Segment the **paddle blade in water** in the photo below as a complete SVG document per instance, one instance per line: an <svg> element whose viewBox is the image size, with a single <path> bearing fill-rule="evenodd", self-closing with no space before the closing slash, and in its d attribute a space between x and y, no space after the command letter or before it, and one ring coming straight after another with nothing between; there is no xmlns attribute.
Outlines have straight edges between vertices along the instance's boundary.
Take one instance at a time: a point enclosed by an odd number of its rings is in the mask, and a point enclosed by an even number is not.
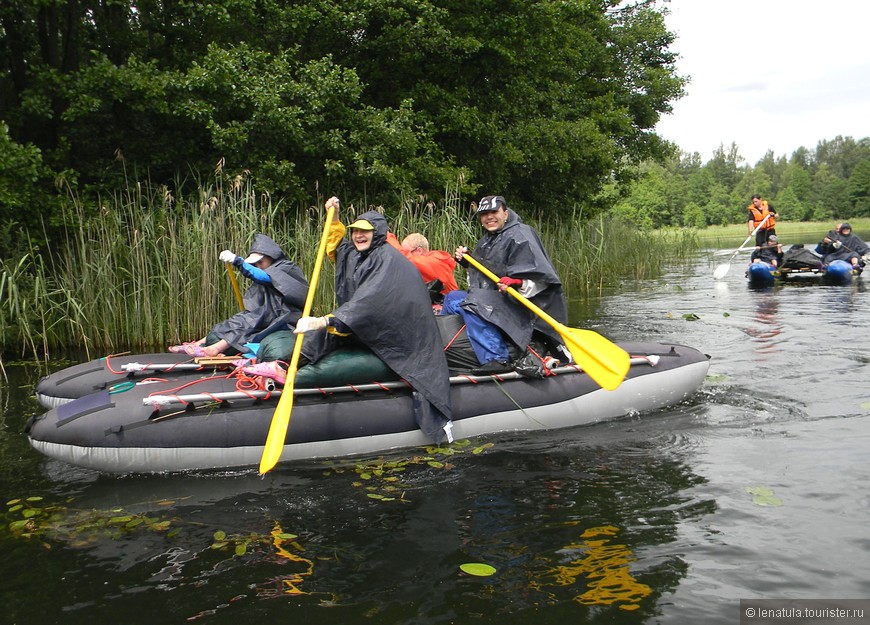
<svg viewBox="0 0 870 625"><path fill-rule="evenodd" d="M606 390L614 390L620 386L630 368L630 355L620 347L594 331L560 326L557 329L577 364L598 384Z"/></svg>
<svg viewBox="0 0 870 625"><path fill-rule="evenodd" d="M714 271L713 275L715 279L723 279L728 272L730 268L730 264L719 264Z"/></svg>
<svg viewBox="0 0 870 625"><path fill-rule="evenodd" d="M259 474L263 475L272 469L279 460L283 450L287 430L289 426L293 402L294 381L296 373L296 366L291 366L287 373L286 382L277 406L273 414L269 431L259 465ZM304 336L301 334L297 336L297 343Z"/></svg>

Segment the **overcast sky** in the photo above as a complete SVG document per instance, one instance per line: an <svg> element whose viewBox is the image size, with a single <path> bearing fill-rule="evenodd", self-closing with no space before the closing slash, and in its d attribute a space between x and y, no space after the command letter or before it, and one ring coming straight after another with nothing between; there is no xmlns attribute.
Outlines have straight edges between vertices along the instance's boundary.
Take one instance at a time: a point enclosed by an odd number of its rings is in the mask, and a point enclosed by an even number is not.
<svg viewBox="0 0 870 625"><path fill-rule="evenodd" d="M813 150L819 141L847 135L857 139L870 137L870 0L836 0L824 3L818 0L672 0L664 5L672 13L666 17L667 28L678 36L671 49L679 54L677 74L691 77L686 96L674 103L674 113L662 117L656 131L686 152L698 152L705 163L721 143L727 150L734 141L740 155L753 165L770 149L777 156L789 156L801 145Z"/></svg>

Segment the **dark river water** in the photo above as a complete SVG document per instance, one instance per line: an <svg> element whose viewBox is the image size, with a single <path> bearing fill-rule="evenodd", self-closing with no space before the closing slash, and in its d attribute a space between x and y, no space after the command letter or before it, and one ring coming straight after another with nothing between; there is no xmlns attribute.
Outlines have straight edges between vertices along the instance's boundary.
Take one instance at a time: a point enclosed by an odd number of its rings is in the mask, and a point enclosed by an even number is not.
<svg viewBox="0 0 870 625"><path fill-rule="evenodd" d="M739 623L739 599L867 599L870 579L870 296L861 280L851 286L785 285L761 292L748 289L739 257L723 281L713 281L713 268L724 259L705 255L657 280L626 283L597 300L574 304L575 322L615 340L667 340L697 347L712 357L709 377L696 395L677 407L605 424L555 432L491 437L430 461L424 448L354 462L282 465L262 479L250 472L110 477L48 461L31 449L21 431L26 418L40 410L31 396L36 378L45 373L32 366L6 364L9 380L0 391L0 481L5 517L0 533L0 622L23 625L119 623L148 625L191 622L210 624L425 624ZM27 507L33 534L27 539L9 528L23 513ZM496 568L490 576L467 575L459 566L479 562Z"/></svg>

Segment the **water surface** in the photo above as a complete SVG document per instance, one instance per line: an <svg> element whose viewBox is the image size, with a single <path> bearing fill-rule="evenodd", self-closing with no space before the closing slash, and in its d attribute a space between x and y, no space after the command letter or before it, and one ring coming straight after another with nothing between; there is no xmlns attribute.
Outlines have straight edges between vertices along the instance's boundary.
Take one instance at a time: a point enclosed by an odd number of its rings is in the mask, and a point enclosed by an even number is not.
<svg viewBox="0 0 870 625"><path fill-rule="evenodd" d="M428 454L425 448L338 464L310 463L282 466L261 480L253 471L162 476L104 476L44 459L31 450L21 432L26 417L40 410L30 396L39 371L33 367L9 367L10 382L2 391L0 487L5 501L33 496L38 531L28 540L0 528L2 622L22 625L201 622L263 625L285 619L307 624L365 623L392 624L737 623L740 598L866 598L870 569L870 541L866 529L870 499L869 296L862 282L846 287L787 285L763 291L748 290L739 257L724 280L715 283L711 273L723 258L701 255L687 268L674 269L660 279L626 283L599 299L573 303L575 321L614 340L666 340L693 346L712 356L710 375L699 393L679 406L588 428L477 439L450 456ZM490 564L497 572L488 578L465 575L458 567L470 562ZM21 511L6 515L6 524L20 518ZM407 462L401 473L391 463Z"/></svg>

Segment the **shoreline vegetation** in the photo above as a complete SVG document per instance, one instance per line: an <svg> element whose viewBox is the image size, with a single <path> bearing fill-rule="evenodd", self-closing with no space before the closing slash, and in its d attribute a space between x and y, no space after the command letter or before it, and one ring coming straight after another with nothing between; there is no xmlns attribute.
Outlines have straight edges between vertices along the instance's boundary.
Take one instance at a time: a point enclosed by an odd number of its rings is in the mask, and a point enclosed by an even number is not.
<svg viewBox="0 0 870 625"><path fill-rule="evenodd" d="M280 243L287 254L310 277L321 233L324 198L318 198L309 208L297 210L273 201L241 180L227 186L218 181L212 186L201 186L185 197L174 198L164 189L148 189L147 184L132 184L100 202L99 207L85 206L72 194L65 203L65 235L43 250L32 246L14 258L0 260L0 378L4 357L48 361L53 353L74 348L93 358L125 349L153 349L203 336L212 325L234 313L238 306L224 265L217 258L223 248L244 256L255 233L264 232ZM537 228L571 296L595 292L623 278L644 279L660 274L664 266L699 248L696 232L690 229L640 230L631 225L601 217L587 219L579 210L568 217L541 219L521 213L523 220ZM471 247L481 234L469 206L448 188L443 205L409 198L396 207L381 207L393 230L400 238L413 231L427 235L433 249L453 250L459 244ZM334 276L331 263L324 263L314 311L333 308L331 284ZM343 221L369 207L347 206L342 211ZM464 272L457 270L457 277L463 287Z"/></svg>
<svg viewBox="0 0 870 625"><path fill-rule="evenodd" d="M32 245L14 258L0 259L0 382L3 378L3 357L47 361L57 352L74 349L92 358L129 349L154 349L203 336L211 326L237 311L237 305L225 266L217 258L223 248L244 255L257 231L273 237L310 278L322 226L324 198L319 198L307 208L294 209L256 191L241 178L227 184L217 177L212 186L199 185L193 192L175 199L164 187L154 188L136 182L89 207L71 193L65 202L64 235L43 250ZM746 223L696 228L640 229L631 224L602 216L587 218L579 211L554 218L542 210L538 217L520 212L523 220L537 228L565 284L569 299L595 293L624 279L649 279L700 249L738 247L746 237ZM450 188L442 205L412 197L395 206L379 207L400 239L412 231L425 233L433 249L453 250L459 244L471 247L481 233L469 206ZM782 221L776 226L785 244L816 242L835 223ZM324 262L314 312L332 309L332 265ZM850 220L857 233L870 232L870 217ZM345 206L341 214L344 221L369 207ZM464 272L457 270L460 287L464 287Z"/></svg>

